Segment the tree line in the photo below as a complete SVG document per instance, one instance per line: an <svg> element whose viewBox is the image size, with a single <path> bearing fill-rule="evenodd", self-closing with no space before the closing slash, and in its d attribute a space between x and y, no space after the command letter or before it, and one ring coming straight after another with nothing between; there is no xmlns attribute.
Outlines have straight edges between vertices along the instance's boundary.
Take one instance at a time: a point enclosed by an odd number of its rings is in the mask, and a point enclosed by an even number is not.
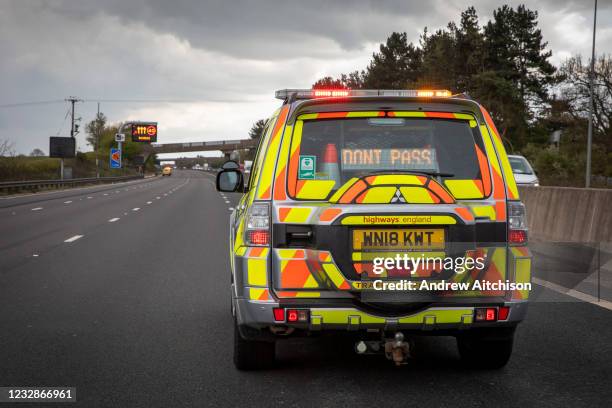
<svg viewBox="0 0 612 408"><path fill-rule="evenodd" d="M454 93L463 93L483 104L493 117L509 152L525 155L534 165L544 183L554 185L584 185L589 95L589 61L585 61L577 54L556 67L550 61L552 55L538 25L538 13L522 5L515 8L505 5L494 11L492 20L481 25L475 7L470 7L462 12L458 22L451 21L445 27L431 32L425 27L417 43L409 42L406 32L393 32L373 55L367 67L334 77L323 77L313 84L314 88L380 89L447 89ZM605 185L605 177L612 177L612 131L609 126L612 116L612 58L604 55L597 58L595 66L594 127L592 172L595 177L595 185ZM561 131L560 142L551 142L551 133Z"/></svg>

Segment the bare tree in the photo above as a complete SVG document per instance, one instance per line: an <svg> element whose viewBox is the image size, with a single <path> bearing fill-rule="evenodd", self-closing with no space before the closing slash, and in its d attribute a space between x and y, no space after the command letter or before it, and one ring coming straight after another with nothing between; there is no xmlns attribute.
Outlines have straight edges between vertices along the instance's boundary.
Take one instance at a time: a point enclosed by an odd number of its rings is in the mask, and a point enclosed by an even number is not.
<svg viewBox="0 0 612 408"><path fill-rule="evenodd" d="M576 117L586 118L589 110L589 100L590 96L589 87L589 78L590 62L584 63L579 55L568 59L562 66L560 72L564 80L563 85L563 95L570 105L570 113ZM594 119L595 131L602 135L608 135L612 134L612 56L602 56L595 62L594 91L593 95L594 109L593 115Z"/></svg>
<svg viewBox="0 0 612 408"><path fill-rule="evenodd" d="M9 140L0 140L0 156L8 156L13 157L17 154L14 148L14 142L13 142Z"/></svg>

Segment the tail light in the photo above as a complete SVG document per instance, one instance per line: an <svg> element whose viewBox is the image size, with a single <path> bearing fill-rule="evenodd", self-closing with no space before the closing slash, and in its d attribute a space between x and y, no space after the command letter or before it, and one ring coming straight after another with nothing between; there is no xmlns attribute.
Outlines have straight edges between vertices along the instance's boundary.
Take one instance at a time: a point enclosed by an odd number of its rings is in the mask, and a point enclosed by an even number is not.
<svg viewBox="0 0 612 408"><path fill-rule="evenodd" d="M287 309L286 314L287 318L287 322L301 322L299 323L308 322L309 320L309 311L305 309Z"/></svg>
<svg viewBox="0 0 612 408"><path fill-rule="evenodd" d="M495 307L490 307L486 308L476 308L475 311L475 321L496 321L497 319L497 308Z"/></svg>
<svg viewBox="0 0 612 408"><path fill-rule="evenodd" d="M270 243L270 220L269 203L254 203L248 211L247 215L245 237L246 244L249 246L268 246Z"/></svg>
<svg viewBox="0 0 612 408"><path fill-rule="evenodd" d="M525 206L520 201L512 201L508 203L508 242L511 244L526 244L528 239L528 233Z"/></svg>
<svg viewBox="0 0 612 408"><path fill-rule="evenodd" d="M502 306L498 307L491 307L475 308L475 321L482 322L490 322L507 320L509 315L510 310L510 306Z"/></svg>
<svg viewBox="0 0 612 408"><path fill-rule="evenodd" d="M281 322L285 320L285 310L282 308L273 308L274 321Z"/></svg>

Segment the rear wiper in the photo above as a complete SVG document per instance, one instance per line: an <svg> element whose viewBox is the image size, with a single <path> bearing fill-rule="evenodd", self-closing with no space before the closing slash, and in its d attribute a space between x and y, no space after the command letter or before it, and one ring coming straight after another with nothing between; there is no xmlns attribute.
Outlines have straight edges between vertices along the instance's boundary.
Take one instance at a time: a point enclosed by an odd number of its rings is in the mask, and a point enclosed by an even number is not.
<svg viewBox="0 0 612 408"><path fill-rule="evenodd" d="M431 176L436 177L454 177L455 175L454 173L434 172L435 171L428 172L430 171L414 171L414 173L417 173Z"/></svg>

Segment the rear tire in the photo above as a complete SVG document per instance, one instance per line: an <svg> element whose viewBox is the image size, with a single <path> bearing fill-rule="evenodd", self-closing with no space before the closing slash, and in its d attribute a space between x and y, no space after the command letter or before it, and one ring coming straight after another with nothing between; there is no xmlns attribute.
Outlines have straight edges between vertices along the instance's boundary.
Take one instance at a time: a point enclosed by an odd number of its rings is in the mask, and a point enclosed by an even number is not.
<svg viewBox="0 0 612 408"><path fill-rule="evenodd" d="M235 367L240 370L254 370L268 368L273 366L275 358L275 342L271 341L272 342L249 340L242 338L236 323L234 325L234 354L233 358Z"/></svg>
<svg viewBox="0 0 612 408"><path fill-rule="evenodd" d="M497 369L504 367L507 363L512 355L514 336L514 327L510 328L501 328L479 329L457 336L457 341L459 353L464 364L472 368Z"/></svg>

